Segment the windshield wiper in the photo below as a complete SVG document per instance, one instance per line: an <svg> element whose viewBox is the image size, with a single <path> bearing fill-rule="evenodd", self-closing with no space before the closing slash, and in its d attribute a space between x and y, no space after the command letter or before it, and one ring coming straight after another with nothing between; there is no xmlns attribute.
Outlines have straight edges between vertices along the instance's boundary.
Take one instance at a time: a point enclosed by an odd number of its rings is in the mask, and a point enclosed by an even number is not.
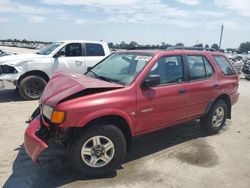
<svg viewBox="0 0 250 188"><path fill-rule="evenodd" d="M101 76L95 73L94 71L90 70L89 72L93 74L95 78L109 82L113 83L117 83L118 84L125 85L123 83L118 80L110 78L104 77L106 76Z"/></svg>
<svg viewBox="0 0 250 188"><path fill-rule="evenodd" d="M99 76L100 79L113 83L124 85L125 84L120 81L115 79L109 78L103 76Z"/></svg>
<svg viewBox="0 0 250 188"><path fill-rule="evenodd" d="M90 73L88 72L92 73L94 76L94 78L99 78L99 74L98 76L94 71L90 70L87 72Z"/></svg>

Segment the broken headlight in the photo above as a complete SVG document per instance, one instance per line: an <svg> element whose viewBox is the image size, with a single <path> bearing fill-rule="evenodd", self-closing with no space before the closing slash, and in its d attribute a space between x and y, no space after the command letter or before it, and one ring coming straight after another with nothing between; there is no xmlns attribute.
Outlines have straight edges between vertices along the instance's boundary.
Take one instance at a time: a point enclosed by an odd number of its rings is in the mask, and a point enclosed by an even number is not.
<svg viewBox="0 0 250 188"><path fill-rule="evenodd" d="M7 65L0 65L0 75L1 73L4 74L16 74L18 72L14 67Z"/></svg>
<svg viewBox="0 0 250 188"><path fill-rule="evenodd" d="M41 106L42 112L42 113L47 119L51 120L51 117L54 109L51 107L47 105L43 105Z"/></svg>

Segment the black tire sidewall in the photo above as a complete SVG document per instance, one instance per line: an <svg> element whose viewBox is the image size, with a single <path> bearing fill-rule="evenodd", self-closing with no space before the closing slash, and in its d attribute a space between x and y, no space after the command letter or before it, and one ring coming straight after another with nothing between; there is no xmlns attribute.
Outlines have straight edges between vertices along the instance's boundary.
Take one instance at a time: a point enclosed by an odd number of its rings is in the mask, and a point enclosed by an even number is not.
<svg viewBox="0 0 250 188"><path fill-rule="evenodd" d="M25 92L26 88L25 88L30 81L35 79L36 80L37 80L44 84L44 89L47 83L46 80L39 76L28 76L24 78L23 78L20 83L19 92L21 96L22 97L26 100L36 100L40 98L42 94L35 96L26 95L28 94Z"/></svg>
<svg viewBox="0 0 250 188"><path fill-rule="evenodd" d="M223 127L227 118L228 110L226 103L222 100L219 100L214 103L209 111L209 113L203 118L202 119L202 126L208 133L213 134L218 133ZM216 109L220 107L222 107L224 111L224 117L222 122L220 126L216 127L215 128L212 122L213 116L215 112Z"/></svg>
<svg viewBox="0 0 250 188"><path fill-rule="evenodd" d="M126 151L126 144L124 136L122 132L118 128L113 125L109 124L110 125L96 125L87 129L80 131L78 135L70 145L69 147L68 154L69 160L71 164L71 167L78 172L86 176L89 176L93 177L98 176L102 176L110 173L116 169L123 161L125 157ZM102 167L98 168L94 168L87 165L83 160L81 156L81 151L82 147L86 141L92 137L97 136L97 135L102 136L104 136L108 138L113 142L115 149L115 151L113 159L106 165Z"/></svg>

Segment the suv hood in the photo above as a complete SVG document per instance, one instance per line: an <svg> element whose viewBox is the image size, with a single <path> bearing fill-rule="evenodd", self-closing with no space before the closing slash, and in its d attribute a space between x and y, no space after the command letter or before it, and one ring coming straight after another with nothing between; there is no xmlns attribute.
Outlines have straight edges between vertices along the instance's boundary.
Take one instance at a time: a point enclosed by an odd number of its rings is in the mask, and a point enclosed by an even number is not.
<svg viewBox="0 0 250 188"><path fill-rule="evenodd" d="M16 55L6 56L0 57L0 65L5 63L11 61L12 65L13 63L14 62L19 63L21 61L33 60L37 58L46 57L47 57L46 55L32 54L19 54L21 55Z"/></svg>
<svg viewBox="0 0 250 188"><path fill-rule="evenodd" d="M99 89L103 88L104 89L109 89L122 88L125 86L117 84L108 82L82 75L78 74L75 74L65 73L60 72L53 75L53 76L48 83L46 87L40 100L40 103L43 104L50 105L48 106L54 107L61 101L66 98L78 93L87 89Z"/></svg>

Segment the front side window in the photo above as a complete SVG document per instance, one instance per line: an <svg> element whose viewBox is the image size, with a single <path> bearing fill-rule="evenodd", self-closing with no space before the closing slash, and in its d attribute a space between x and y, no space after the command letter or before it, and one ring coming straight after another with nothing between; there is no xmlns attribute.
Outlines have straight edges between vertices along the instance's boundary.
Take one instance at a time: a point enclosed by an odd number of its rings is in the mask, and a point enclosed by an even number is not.
<svg viewBox="0 0 250 188"><path fill-rule="evenodd" d="M124 85L128 85L131 84L136 77L150 60L153 56L150 54L126 52L122 53L116 53L111 55L107 58L105 59L94 67L90 71L86 73L86 75L92 77L106 81L112 82Z"/></svg>
<svg viewBox="0 0 250 188"><path fill-rule="evenodd" d="M62 48L59 52L61 55L65 55L67 57L73 57L82 56L82 47L81 43L70 43L72 44L68 44Z"/></svg>
<svg viewBox="0 0 250 188"><path fill-rule="evenodd" d="M216 62L219 66L224 74L227 75L232 75L236 74L232 66L228 60L223 56L214 56L214 58Z"/></svg>
<svg viewBox="0 0 250 188"><path fill-rule="evenodd" d="M164 57L158 60L151 70L150 69L149 75L159 75L161 79L161 85L169 84L174 83L178 83L183 81L184 79L184 75L182 57L180 56L167 56L169 57Z"/></svg>
<svg viewBox="0 0 250 188"><path fill-rule="evenodd" d="M101 44L87 43L84 45L86 46L86 50L87 56L105 56L104 49L103 51L103 46Z"/></svg>

